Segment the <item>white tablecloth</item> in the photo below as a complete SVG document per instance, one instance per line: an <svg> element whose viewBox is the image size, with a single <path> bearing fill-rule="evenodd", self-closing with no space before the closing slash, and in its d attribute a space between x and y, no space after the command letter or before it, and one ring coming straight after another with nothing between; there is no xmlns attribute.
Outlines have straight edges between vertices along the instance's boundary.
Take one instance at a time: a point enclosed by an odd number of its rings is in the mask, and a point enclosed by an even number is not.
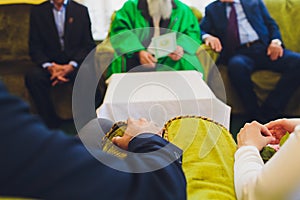
<svg viewBox="0 0 300 200"><path fill-rule="evenodd" d="M125 121L129 116L137 119L142 117L155 122L161 126L167 121L174 117L184 115L196 115L208 117L229 129L230 117L230 107L219 100L216 97L207 85L202 79L202 74L196 71L165 71L161 72L142 72L130 73L112 74L103 103L97 110L97 117L106 118L115 121Z"/></svg>

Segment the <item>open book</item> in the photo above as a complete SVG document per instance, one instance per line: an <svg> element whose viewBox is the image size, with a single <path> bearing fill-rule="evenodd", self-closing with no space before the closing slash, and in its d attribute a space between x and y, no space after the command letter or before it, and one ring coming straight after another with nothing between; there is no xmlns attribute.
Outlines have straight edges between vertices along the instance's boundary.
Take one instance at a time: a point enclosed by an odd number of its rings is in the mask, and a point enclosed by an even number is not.
<svg viewBox="0 0 300 200"><path fill-rule="evenodd" d="M151 42L147 50L157 58L157 59L168 55L176 50L177 43L176 42L176 33L174 32L170 32L172 33L169 33L155 37L153 37Z"/></svg>

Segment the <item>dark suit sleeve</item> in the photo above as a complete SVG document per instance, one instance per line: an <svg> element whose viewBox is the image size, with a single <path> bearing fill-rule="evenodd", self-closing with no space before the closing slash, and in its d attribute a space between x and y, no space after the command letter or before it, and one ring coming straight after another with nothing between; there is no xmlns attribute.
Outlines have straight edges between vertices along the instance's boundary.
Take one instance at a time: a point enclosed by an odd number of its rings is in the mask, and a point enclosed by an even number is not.
<svg viewBox="0 0 300 200"><path fill-rule="evenodd" d="M211 34L210 31L211 31L213 27L212 20L210 19L211 15L208 8L209 7L205 7L205 14L200 23L201 37L201 39L203 35L206 34Z"/></svg>
<svg viewBox="0 0 300 200"><path fill-rule="evenodd" d="M70 41L70 49L67 50L71 52L72 52L70 58L70 59L75 61L79 63L79 64L83 62L87 55L96 47L92 34L90 17L88 11L88 9L84 6L80 6L80 9L77 10L77 13L73 13L76 15L81 19L80 22L80 30L79 30L75 28L75 32L69 33L72 34L79 34L80 32L80 38L75 38L80 40L80 44L75 46L71 46L77 42L78 41ZM71 40L73 40L73 36L71 36ZM68 23L68 22L69 21L65 22Z"/></svg>
<svg viewBox="0 0 300 200"><path fill-rule="evenodd" d="M149 199L185 199L186 192L185 183L185 179L178 159L162 169L145 173L129 173L123 172L110 168L91 156L84 146L78 138L68 136L59 131L50 131L43 125L37 117L33 116L28 113L28 106L23 102L7 93L2 83L0 83L0 128L1 132L0 149L1 164L0 167L0 196L14 196L47 199ZM149 138L136 138L130 144L130 150L137 152L146 152L160 149L169 143L157 136L153 136ZM150 163L158 163L163 162L175 156L174 152L179 150L173 145L168 151L167 147L163 153L156 156L147 155L147 162L136 157L131 160L137 165L147 165ZM126 167L131 167L127 160L123 160L115 159L115 164ZM100 151L100 156L110 159L112 156Z"/></svg>
<svg viewBox="0 0 300 200"><path fill-rule="evenodd" d="M32 60L32 61L36 63L40 66L44 63L46 62L50 62L51 61L49 57L45 54L45 47L43 39L41 34L40 33L40 22L39 16L40 18L39 11L39 10L37 6L33 6L31 9L30 16L29 38L29 53Z"/></svg>

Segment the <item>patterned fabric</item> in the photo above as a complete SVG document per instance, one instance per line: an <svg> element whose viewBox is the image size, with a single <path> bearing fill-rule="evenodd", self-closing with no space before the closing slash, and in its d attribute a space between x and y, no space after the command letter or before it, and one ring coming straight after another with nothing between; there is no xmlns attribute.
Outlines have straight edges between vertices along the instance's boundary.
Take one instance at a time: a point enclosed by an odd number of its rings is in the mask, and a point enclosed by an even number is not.
<svg viewBox="0 0 300 200"><path fill-rule="evenodd" d="M120 121L121 122L116 122L112 127L108 133L107 132L104 138L103 136L102 143L102 147L103 151L107 152L113 155L117 156L121 158L125 158L127 156L124 152L120 151L118 147L114 145L111 141L113 137L119 136L123 136L127 126L126 122Z"/></svg>

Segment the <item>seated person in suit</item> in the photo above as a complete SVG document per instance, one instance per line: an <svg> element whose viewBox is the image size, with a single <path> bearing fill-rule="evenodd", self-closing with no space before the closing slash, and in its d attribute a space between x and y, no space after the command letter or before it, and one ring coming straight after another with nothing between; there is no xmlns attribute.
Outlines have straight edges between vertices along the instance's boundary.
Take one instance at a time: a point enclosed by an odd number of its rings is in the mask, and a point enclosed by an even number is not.
<svg viewBox="0 0 300 200"><path fill-rule="evenodd" d="M136 71L141 64L146 71L161 70L195 70L203 72L201 65L195 54L198 48L201 43L200 39L200 32L197 19L190 8L178 0L130 0L125 2L122 8L116 12L114 20L112 22L110 34L110 39L115 51L115 59L108 68L107 73L107 77L113 73L117 73L129 71ZM174 44L175 50L167 55L160 58L154 57L153 48L150 52L148 46L153 47L150 43L152 38L158 36L162 35L169 32L176 32L176 44ZM124 61L121 57L125 57Z"/></svg>
<svg viewBox="0 0 300 200"><path fill-rule="evenodd" d="M91 24L87 8L71 0L50 0L33 7L31 11L30 19L29 50L32 61L36 63L37 67L36 69L27 73L25 77L25 83L34 101L38 112L49 128L57 128L60 124L60 119L56 114L50 94L51 87L55 87L68 82L73 82L79 67L87 55L95 46L91 31Z"/></svg>
<svg viewBox="0 0 300 200"><path fill-rule="evenodd" d="M289 199L299 199L300 179L300 174L299 170L300 166L300 158L298 154L300 150L300 119L281 119L269 122L267 125L262 125L255 121L251 123L247 123L241 130L237 137L238 145L239 148L235 154L234 176L237 199L247 199L251 200L262 199L270 199L274 200ZM272 136L284 135L288 131L290 135L286 142L280 148L276 154L265 164L262 159L259 152L265 146L270 143L275 141L275 137ZM296 195L298 191L298 197Z"/></svg>
<svg viewBox="0 0 300 200"><path fill-rule="evenodd" d="M143 199L169 199L182 200L186 199L186 181L181 166L181 158L177 156L182 154L181 150L170 143L169 148L164 148L169 143L160 136L159 129L154 124L143 119L138 120L130 119L124 136L116 138L112 141L122 148L137 154L143 153L147 155L147 160L137 156L121 160L98 149L97 153L100 158L113 161L114 165L122 167L128 172L120 171L99 161L90 154L78 137L68 136L59 131L51 131L35 116L29 114L28 106L17 98L11 95L5 90L4 86L0 81L0 128L1 132L0 149L1 166L0 175L0 196L11 197L21 197L39 199L128 199L136 200ZM134 173L137 166L152 168L153 164L163 166L157 170L153 170L146 173ZM99 120L99 125L104 129L110 128L112 124L106 121ZM146 153L161 150L154 155Z"/></svg>
<svg viewBox="0 0 300 200"><path fill-rule="evenodd" d="M217 64L226 64L228 67L228 74L239 95L250 118L259 120L263 122L276 118L281 114L295 90L299 87L300 83L299 74L300 76L300 54L285 49L278 26L269 13L262 0L218 0L213 2L206 7L205 16L200 25L202 33L202 40L214 50L221 53ZM253 88L253 84L251 77L252 71L265 69L281 73L281 78L274 89L268 96L261 106L259 106L256 95Z"/></svg>

